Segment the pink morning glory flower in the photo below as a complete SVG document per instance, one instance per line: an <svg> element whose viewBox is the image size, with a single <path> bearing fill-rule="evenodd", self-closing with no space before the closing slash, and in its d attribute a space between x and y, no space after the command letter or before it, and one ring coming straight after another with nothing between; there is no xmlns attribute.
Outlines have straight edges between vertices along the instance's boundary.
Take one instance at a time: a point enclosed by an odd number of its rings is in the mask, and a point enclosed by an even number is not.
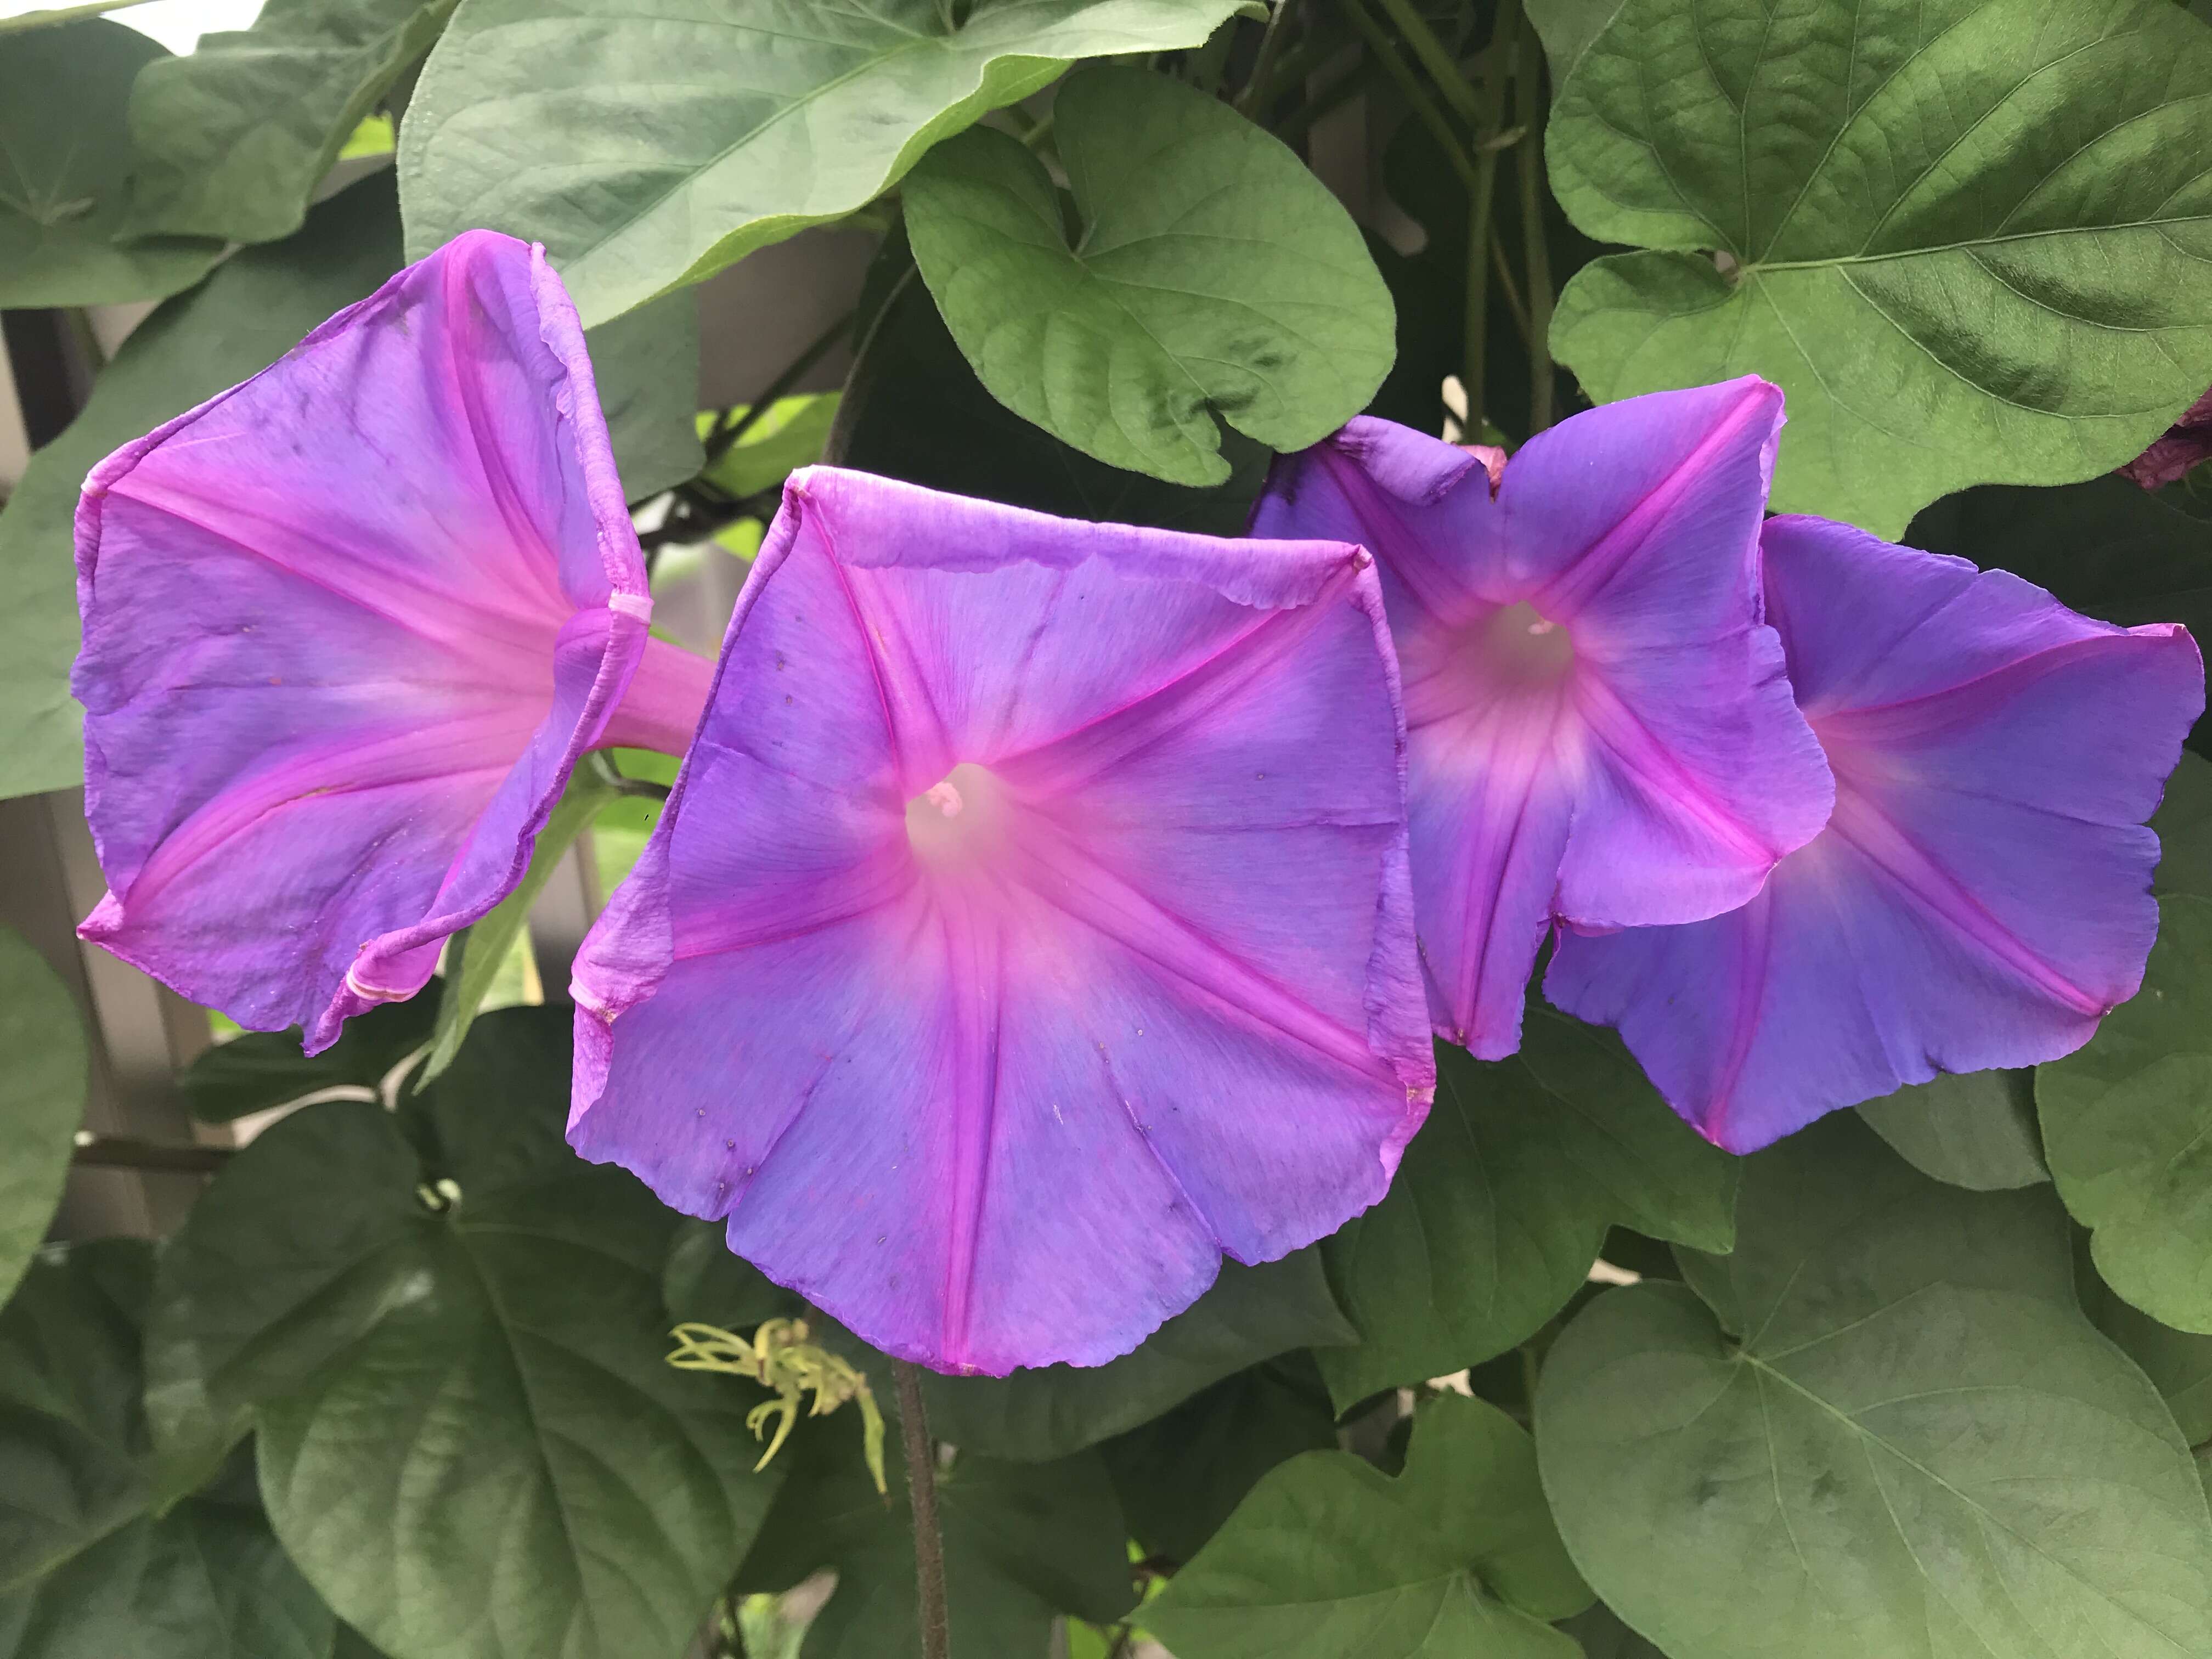
<svg viewBox="0 0 2212 1659"><path fill-rule="evenodd" d="M87 811L110 890L79 932L180 992L258 1030L302 1024L309 1053L328 1046L347 1017L422 988L445 939L512 891L574 764L586 749L617 743L681 750L704 699L709 665L646 635L651 605L575 313L539 251L500 235L470 233L316 329L283 360L104 460L88 480L76 523L83 642L71 687L86 708Z"/></svg>
<svg viewBox="0 0 2212 1659"><path fill-rule="evenodd" d="M2167 623L2123 629L2081 617L2016 576L1887 544L1853 528L1809 517L1774 519L1765 531L1768 613L1784 641L1796 692L1837 778L1837 805L1827 830L1780 865L1759 895L1738 911L1692 925L1561 939L1545 983L1550 1000L1579 1018L1615 1025L1669 1103L1711 1140L1735 1152L1755 1151L1830 1111L1948 1072L2040 1063L2080 1048L2107 1011L2136 994L2158 922L2150 888L2158 840L2145 826L2203 701L2203 662L2185 629Z"/></svg>
<svg viewBox="0 0 2212 1659"><path fill-rule="evenodd" d="M573 1146L636 1172L672 1206L726 1222L729 1246L886 1352L947 1370L1101 1362L1127 1351L1208 1286L1224 1255L1265 1261L1323 1236L1382 1196L1435 1079L1413 939L1399 688L1371 560L1346 544L1236 541L1053 518L829 468L796 473L737 608L700 732L644 855L579 953Z"/></svg>
<svg viewBox="0 0 2212 1659"><path fill-rule="evenodd" d="M1557 921L1599 928L1698 920L1744 904L1781 858L1819 832L1833 801L1826 766L1789 691L1778 639L1760 618L1758 535L1783 413L1779 389L1748 377L1723 385L1627 399L1582 414L1535 437L1504 465L1379 419L1357 419L1325 443L1280 463L1255 517L1254 533L1355 540L1375 553L1402 670L1411 744L1409 798L1417 921L1435 1030L1486 1059L1517 1048L1524 991L1543 938Z"/></svg>

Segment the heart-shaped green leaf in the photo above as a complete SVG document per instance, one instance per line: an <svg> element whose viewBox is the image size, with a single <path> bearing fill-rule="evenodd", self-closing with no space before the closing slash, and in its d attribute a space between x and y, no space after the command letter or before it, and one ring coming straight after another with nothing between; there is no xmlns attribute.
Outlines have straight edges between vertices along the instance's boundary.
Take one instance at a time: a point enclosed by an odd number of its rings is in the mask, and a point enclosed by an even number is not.
<svg viewBox="0 0 2212 1659"><path fill-rule="evenodd" d="M659 0L578 0L554 15L538 0L465 0L428 62L403 124L398 154L410 257L418 258L465 229L483 225L546 244L588 325L604 321L672 287L701 281L757 248L857 210L896 183L934 142L1048 84L1077 58L1197 46L1236 9L1236 0L980 0L962 9L936 0L878 0L854 8L814 0L756 0L726 7L673 12Z"/></svg>
<svg viewBox="0 0 2212 1659"><path fill-rule="evenodd" d="M985 389L953 340L898 236L890 240L870 276L889 295L867 325L823 459L923 485L1073 518L1159 526L1231 537L1240 534L1266 477L1270 452L1232 431L1223 447L1233 467L1230 483L1208 490L1181 487L1107 465L1076 450L1009 410Z"/></svg>
<svg viewBox="0 0 2212 1659"><path fill-rule="evenodd" d="M1364 406L1389 370L1395 349L1393 302L1354 223L1288 148L1217 100L1163 76L1123 68L1094 68L1072 78L1057 94L1054 132L1081 228L1071 247L1057 192L1040 161L1007 135L981 128L938 147L911 174L903 191L913 253L953 336L982 383L1001 403L1079 450L1109 464L1188 485L1217 485L1230 477L1214 415L1278 451L1316 444Z"/></svg>
<svg viewBox="0 0 2212 1659"><path fill-rule="evenodd" d="M1526 1431L1493 1406L1446 1394L1427 1402L1415 1419L1403 1474L1394 1480L1353 1455L1328 1449L1301 1456L1267 1474L1212 1540L1146 1609L1144 1620L1184 1659L1323 1659L1356 1653L1364 1659L1449 1659L1478 1654L1496 1659L1577 1659L1577 1644L1548 1624L1588 1607L1591 1595L1561 1545L1538 1483L1535 1449Z"/></svg>
<svg viewBox="0 0 2212 1659"><path fill-rule="evenodd" d="M2212 382L2212 179L2198 142L2212 93L2212 35L2166 0L1844 0L1778 9L1770 0L1628 0L1562 88L1546 143L1556 194L1584 232L1646 249L1598 261L1565 289L1552 332L1554 349L1600 399L1760 373L1785 388L1790 410L1774 478L1773 506L1846 519L1893 538L1923 503L1971 483L2057 483L2106 471L2135 456Z"/></svg>
<svg viewBox="0 0 2212 1659"><path fill-rule="evenodd" d="M258 1423L264 1488L279 1537L331 1605L379 1645L415 1659L609 1656L678 1651L757 1531L782 1469L751 1473L759 1451L743 1419L761 1394L739 1381L670 1368L659 1279L677 1218L623 1171L584 1164L562 1146L567 1021L559 1010L516 1009L484 1016L452 1070L401 1119L367 1103L336 1102L302 1108L246 1147L206 1193L163 1261L149 1399L162 1425Z"/></svg>
<svg viewBox="0 0 2212 1659"><path fill-rule="evenodd" d="M1682 1251L1686 1285L1649 1284L1605 1292L1571 1323L1547 1357L1535 1414L1545 1489L1572 1556L1611 1608L1668 1653L1690 1659L1865 1659L1873 1655L1964 1659L2017 1654L2057 1659L2212 1654L2212 1522L2185 1442L2155 1389L2077 1310L2066 1220L2046 1189L1977 1194L1941 1185L1910 1169L1846 1113L1747 1160L1735 1253L1723 1260Z"/></svg>

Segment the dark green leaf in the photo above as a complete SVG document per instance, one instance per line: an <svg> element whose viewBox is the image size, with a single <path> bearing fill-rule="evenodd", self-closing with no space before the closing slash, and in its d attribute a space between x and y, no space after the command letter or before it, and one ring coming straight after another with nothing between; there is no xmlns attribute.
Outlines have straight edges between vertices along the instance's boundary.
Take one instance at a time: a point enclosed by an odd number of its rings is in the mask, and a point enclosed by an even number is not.
<svg viewBox="0 0 2212 1659"><path fill-rule="evenodd" d="M1133 1538L1152 1555L1185 1563L1197 1554L1262 1475L1294 1455L1336 1446L1334 1415L1325 1385L1310 1356L1295 1352L1224 1379L1153 1420L1104 1443L1100 1448Z"/></svg>
<svg viewBox="0 0 2212 1659"><path fill-rule="evenodd" d="M223 252L222 240L170 237L129 242L119 240L143 228L134 222L129 181L134 155L125 120L133 81L143 68L170 55L149 38L118 22L97 19L0 36L0 307L85 306L160 298L191 286Z"/></svg>
<svg viewBox="0 0 2212 1659"><path fill-rule="evenodd" d="M148 1515L148 1437L140 1404L140 1326L148 1297L153 1255L140 1241L107 1240L52 1251L39 1259L0 1317L0 1656L24 1659L328 1659L333 1620L277 1547L252 1495L250 1477L188 1498L158 1520Z"/></svg>
<svg viewBox="0 0 2212 1659"><path fill-rule="evenodd" d="M2161 805L2150 822L2160 839L2161 856L2154 883L2155 891L2212 899L2212 763L2186 752L2168 782Z"/></svg>
<svg viewBox="0 0 2212 1659"><path fill-rule="evenodd" d="M152 1249L140 1241L106 1240L44 1253L33 1261L0 1316L0 1594L23 1589L134 1520L143 1510L146 1496L146 1433L140 1399L140 1334L153 1268Z"/></svg>
<svg viewBox="0 0 2212 1659"><path fill-rule="evenodd" d="M11 1659L331 1659L336 1621L279 1547L258 1507L191 1498L159 1520L142 1516L92 1545L29 1590L0 1597L0 1654Z"/></svg>
<svg viewBox="0 0 2212 1659"><path fill-rule="evenodd" d="M1983 567L2008 569L2045 588L2067 605L2093 617L2125 626L2165 622L2186 623L2199 640L2212 637L2212 524L2183 512L2121 477L2109 476L2058 488L1984 486L1947 496L1918 514L1905 533L1906 544L1964 557ZM2193 739L2201 748L2212 742L2212 728L2201 721ZM2212 840L2207 840L2206 860L2212 865Z"/></svg>
<svg viewBox="0 0 2212 1659"><path fill-rule="evenodd" d="M1349 1453L1321 1450L1301 1456L1267 1474L1206 1548L1145 1608L1145 1621L1184 1659L1327 1659L1356 1652L1364 1659L1450 1659L1478 1654L1499 1659L1576 1659L1576 1644L1547 1623L1587 1607L1591 1595L1563 1549L1539 1488L1535 1450L1525 1431L1492 1406L1446 1394L1426 1402L1416 1419L1404 1474L1395 1480Z"/></svg>
<svg viewBox="0 0 2212 1659"><path fill-rule="evenodd" d="M306 1108L266 1131L233 1159L202 1196L160 1263L157 1293L147 1334L145 1405L161 1458L156 1500L167 1501L200 1485L252 1427L256 1408L295 1392L418 1295L433 1263L434 1222L415 1191L423 1175L416 1152L380 1105L335 1101ZM342 1168L346 1179L335 1192L332 1172Z"/></svg>
<svg viewBox="0 0 2212 1659"><path fill-rule="evenodd" d="M0 1304L4 1304L43 1238L60 1197L84 1104L88 1059L82 1023L70 994L26 939L14 931L0 927L0 1054L7 1057L0 1079Z"/></svg>
<svg viewBox="0 0 2212 1659"><path fill-rule="evenodd" d="M674 15L642 0L575 0L556 16L536 0L468 0L431 56L403 124L399 154L411 255L419 257L464 229L483 225L545 243L589 324L601 322L674 287L702 280L755 249L857 210L896 183L935 141L1050 83L1075 58L1198 46L1234 9L1233 0L977 0L960 15L938 0L879 0L861 10L788 0Z"/></svg>
<svg viewBox="0 0 2212 1659"><path fill-rule="evenodd" d="M985 386L1010 408L1075 448L1109 464L1192 486L1218 485L1231 478L1214 416L1279 452L1316 444L1367 404L1391 365L1395 326L1390 297L1350 216L1289 149L1215 99L1162 76L1127 68L1093 68L1071 78L1056 96L1054 138L1071 183L1077 227L1072 248L1057 191L1040 159L1009 135L981 127L941 143L909 176L902 191L914 255L953 336Z"/></svg>
<svg viewBox="0 0 2212 1659"><path fill-rule="evenodd" d="M128 125L141 157L133 186L138 225L145 230L248 243L278 240L299 228L313 193L352 131L437 37L455 0L270 0L246 32L204 34L189 56L150 64L131 90Z"/></svg>
<svg viewBox="0 0 2212 1659"><path fill-rule="evenodd" d="M1921 1171L1947 1183L1976 1190L1998 1190L2033 1185L2051 1178L2044 1162L2036 1121L2033 1073L2031 1068L1940 1075L1926 1084L1906 1085L1889 1097L1860 1105L1859 1114L1891 1146Z"/></svg>
<svg viewBox="0 0 2212 1659"><path fill-rule="evenodd" d="M1612 1221L1646 1234L1723 1250L1729 1243L1736 1162L1705 1142L1665 1106L1612 1036L1532 1005L1520 1054L1505 1062L1483 1063L1441 1043L1437 1102L1382 1203L1349 1223L1324 1245L1333 1280L1363 1338L1360 1346L1317 1355L1340 1408L1383 1388L1409 1384L1486 1360L1531 1336L1582 1285Z"/></svg>
<svg viewBox="0 0 2212 1659"><path fill-rule="evenodd" d="M406 1001L383 1004L346 1022L332 1047L313 1057L303 1054L297 1028L283 1032L246 1033L203 1051L182 1073L180 1084L188 1109L202 1121L222 1122L290 1103L324 1090L340 1086L375 1090L391 1070L429 1041L437 1004L434 997L421 996Z"/></svg>
<svg viewBox="0 0 2212 1659"><path fill-rule="evenodd" d="M2205 1200L2212 1170L2212 900L2179 895L2160 901L2160 930L2137 996L2107 1015L2087 1046L2038 1069L2036 1090L2049 1163L2069 1210L2092 1231L2097 1269L2115 1291L2160 1322L2185 1330L2212 1334L2212 1206Z"/></svg>
<svg viewBox="0 0 2212 1659"><path fill-rule="evenodd" d="M1579 274L1562 295L1553 345L1599 399L1759 373L1785 388L1790 413L1773 480L1777 510L1826 513L1894 538L1921 505L1972 483L2057 483L2110 470L2137 454L2212 381L2212 182L2195 138L2212 84L2212 37L2164 0L1868 0L1776 9L1769 0L1628 0L1566 79L1546 140L1554 188L1567 211L1590 236L1650 250L1607 258Z"/></svg>
<svg viewBox="0 0 2212 1659"><path fill-rule="evenodd" d="M1133 1603L1121 1516L1104 1470L1095 1452L1037 1465L1000 1462L963 1449L937 1480L954 1659L1042 1659L1055 1613L1104 1623L1120 1617ZM835 1421L802 1430L779 1459L792 1459L792 1473L736 1583L739 1592L782 1591L825 1565L837 1571L837 1589L807 1631L800 1659L918 1659L913 1537L897 1430L891 1429L886 1456L890 1496L878 1495L847 1426Z"/></svg>
<svg viewBox="0 0 2212 1659"><path fill-rule="evenodd" d="M1544 1366L1535 1414L1546 1492L1576 1561L1611 1607L1666 1651L1701 1659L1854 1659L1907 1654L1943 1659L2031 1653L2047 1659L2212 1653L2212 1520L2179 1432L2154 1388L2087 1322L2075 1304L2068 1229L2053 1197L2041 1188L1981 1194L1939 1185L1893 1158L1856 1120L1841 1114L1747 1161L1735 1253L1724 1259L1683 1252L1688 1285L1644 1285L1603 1293L1562 1334Z"/></svg>
<svg viewBox="0 0 2212 1659"><path fill-rule="evenodd" d="M738 1381L669 1368L659 1279L676 1218L623 1172L581 1164L559 1145L567 1095L562 1010L514 1009L483 1018L452 1070L409 1109L439 1149L435 1165L422 1163L395 1117L364 1103L337 1102L305 1108L267 1132L229 1164L164 1257L154 1367L155 1409L197 1395L204 1419L248 1413L259 1425L264 1486L279 1536L331 1604L378 1644L410 1659L676 1652L754 1534L781 1470L750 1474L757 1452L742 1419L759 1392Z"/></svg>
<svg viewBox="0 0 2212 1659"><path fill-rule="evenodd" d="M933 1430L939 1438L999 1457L1035 1462L1064 1455L1143 1423L1224 1376L1295 1348L1349 1343L1356 1335L1331 1293L1318 1251L1310 1249L1255 1267L1225 1260L1216 1284L1190 1308L1170 1321L1131 1353L1097 1367L1047 1366L997 1377L930 1376L924 1385Z"/></svg>
<svg viewBox="0 0 2212 1659"><path fill-rule="evenodd" d="M202 286L165 304L133 333L100 377L84 410L64 434L36 454L0 516L0 571L10 598L0 630L0 797L65 787L82 775L81 712L68 693L68 672L79 644L73 556L72 518L84 475L113 449L273 362L328 314L369 293L397 268L399 246L392 182L388 176L368 179L314 210L299 236L234 256Z"/></svg>
<svg viewBox="0 0 2212 1659"><path fill-rule="evenodd" d="M767 1319L802 1316L806 1312L802 1298L773 1282L726 1246L724 1224L687 1218L678 1224L662 1275L663 1304L671 1323L696 1321L749 1336Z"/></svg>
<svg viewBox="0 0 2212 1659"><path fill-rule="evenodd" d="M1575 1638L1582 1650L1583 1659L1668 1659L1661 1651L1625 1625L1609 1608L1600 1603L1562 1624L1561 1628Z"/></svg>
<svg viewBox="0 0 2212 1659"><path fill-rule="evenodd" d="M927 289L908 264L906 279L887 278L890 297L858 355L824 457L831 462L937 489L1085 520L1139 524L1231 536L1240 535L1267 471L1268 451L1231 431L1223 445L1236 474L1228 484L1203 491L1168 483L1097 462L1012 412L986 392L947 331ZM896 242L878 262L878 270L893 268L903 257Z"/></svg>

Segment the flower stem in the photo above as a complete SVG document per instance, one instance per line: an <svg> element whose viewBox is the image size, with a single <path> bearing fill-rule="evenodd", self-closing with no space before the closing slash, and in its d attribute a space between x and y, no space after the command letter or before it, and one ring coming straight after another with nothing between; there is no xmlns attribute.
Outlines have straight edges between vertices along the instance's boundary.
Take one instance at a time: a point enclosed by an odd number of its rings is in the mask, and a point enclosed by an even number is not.
<svg viewBox="0 0 2212 1659"><path fill-rule="evenodd" d="M1525 261L1528 276L1528 337L1531 376L1530 436L1547 428L1553 420L1555 374L1547 343L1553 303L1553 291L1543 211L1543 160L1540 137L1542 121L1540 45L1530 33L1521 39L1516 70L1516 123L1524 131L1518 154Z"/></svg>
<svg viewBox="0 0 2212 1659"><path fill-rule="evenodd" d="M1400 58L1391 41L1361 0L1340 0L1340 8L1362 37L1372 56L1395 82L1416 118L1429 130L1462 181L1472 193L1476 183L1478 163L1469 156L1466 144L1407 64Z"/></svg>
<svg viewBox="0 0 2212 1659"><path fill-rule="evenodd" d="M1296 9L1299 0L1277 0L1265 27L1250 73L1234 101L1234 107L1249 118L1266 112L1260 108L1260 100L1270 91L1291 13Z"/></svg>
<svg viewBox="0 0 2212 1659"><path fill-rule="evenodd" d="M1407 0L1378 0L1455 114L1471 126L1479 119L1480 100L1475 88L1468 82L1450 52Z"/></svg>
<svg viewBox="0 0 2212 1659"><path fill-rule="evenodd" d="M1521 12L1521 0L1500 0L1489 49L1486 53L1470 192L1462 377L1467 410L1462 441L1473 443L1485 442L1485 384L1489 264L1492 252L1492 219L1495 199L1498 149L1493 141L1501 131L1505 78L1512 65Z"/></svg>
<svg viewBox="0 0 2212 1659"><path fill-rule="evenodd" d="M907 1469L916 1571L921 1644L923 1659L949 1659L949 1632L942 1540L936 1500L934 1444L930 1437L921 1392L920 1370L909 1362L891 1360Z"/></svg>

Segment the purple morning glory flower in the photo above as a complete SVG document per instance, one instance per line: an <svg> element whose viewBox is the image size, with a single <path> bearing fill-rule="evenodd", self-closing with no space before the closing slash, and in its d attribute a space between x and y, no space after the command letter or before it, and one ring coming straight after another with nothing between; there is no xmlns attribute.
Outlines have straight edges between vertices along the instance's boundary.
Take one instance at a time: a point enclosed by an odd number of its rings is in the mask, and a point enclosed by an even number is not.
<svg viewBox="0 0 2212 1659"><path fill-rule="evenodd" d="M673 1207L726 1222L729 1246L885 1351L938 1368L994 1373L1057 1361L1096 1364L1127 1351L1213 1280L1222 1255L1265 1261L1319 1237L1382 1196L1435 1080L1413 939L1399 687L1370 559L1346 544L1235 541L1054 518L821 467L795 474L735 612L701 730L644 855L576 958L577 1054L569 1139L581 1154L633 1170Z"/></svg>
<svg viewBox="0 0 2212 1659"><path fill-rule="evenodd" d="M1768 613L1784 638L1797 696L1834 769L1837 804L1827 830L1784 861L1750 904L1692 925L1561 939L1545 985L1553 1002L1583 1018L1616 1025L1665 1097L1710 1139L1735 1152L1754 1151L1833 1110L1936 1074L2051 1060L2085 1043L2104 1013L2136 992L2158 921L2149 883L2159 850L2148 819L2203 701L2203 662L2185 629L2166 623L2124 629L2080 616L2016 576L1887 544L1847 526L1798 516L1771 520L1765 533Z"/></svg>
<svg viewBox="0 0 2212 1659"><path fill-rule="evenodd" d="M302 1024L309 1053L329 1045L346 1017L422 988L446 939L513 890L574 764L586 749L616 743L681 750L704 699L709 665L646 635L651 603L574 312L538 249L481 231L460 237L317 329L276 365L114 453L88 478L76 526L84 640L71 687L86 708L87 811L110 890L79 932L180 992L259 1030Z"/></svg>
<svg viewBox="0 0 2212 1659"><path fill-rule="evenodd" d="M1701 919L1743 904L1780 858L1818 833L1833 799L1818 746L1793 704L1776 635L1760 621L1757 538L1783 413L1779 389L1748 377L1723 385L1632 398L1583 413L1530 440L1496 477L1481 457L1379 419L1357 419L1327 442L1281 463L1255 516L1254 533L1356 540L1375 553L1402 668L1411 742L1409 799L1417 913L1431 1013L1438 1033L1493 1060L1517 1048L1525 983L1553 921L1607 927Z"/></svg>

